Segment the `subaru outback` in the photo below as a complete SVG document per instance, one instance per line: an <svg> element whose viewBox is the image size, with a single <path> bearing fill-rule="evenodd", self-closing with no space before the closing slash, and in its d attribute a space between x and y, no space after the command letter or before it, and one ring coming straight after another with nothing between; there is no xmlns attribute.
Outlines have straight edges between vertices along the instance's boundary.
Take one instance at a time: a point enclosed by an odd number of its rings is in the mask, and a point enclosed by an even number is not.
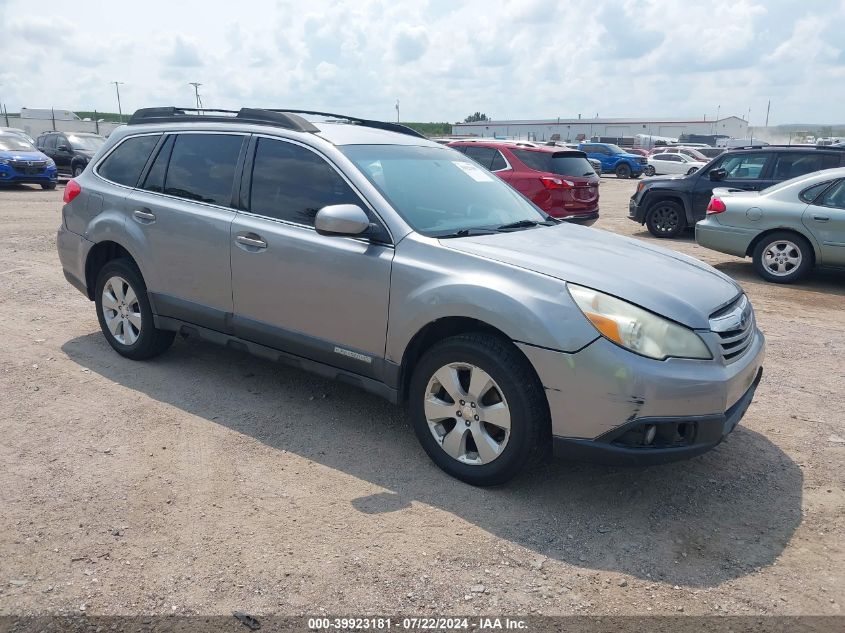
<svg viewBox="0 0 845 633"><path fill-rule="evenodd" d="M133 360L149 359L167 350L178 333L225 344L359 386L407 407L414 432L431 459L449 474L475 485L502 484L552 449L556 455L641 465L693 456L712 448L733 430L751 402L761 376L765 344L747 297L733 280L697 260L649 244L552 218L467 155L433 142L400 125L315 112L246 109L225 111L154 108L137 111L127 125L115 131L81 175L67 183L57 247L66 279L92 301L105 339L118 354Z"/></svg>

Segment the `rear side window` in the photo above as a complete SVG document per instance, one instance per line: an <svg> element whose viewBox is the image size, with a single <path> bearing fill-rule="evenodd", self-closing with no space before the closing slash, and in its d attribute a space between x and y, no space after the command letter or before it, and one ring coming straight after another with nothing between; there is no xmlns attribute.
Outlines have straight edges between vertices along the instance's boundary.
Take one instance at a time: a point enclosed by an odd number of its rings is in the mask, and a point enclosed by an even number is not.
<svg viewBox="0 0 845 633"><path fill-rule="evenodd" d="M359 198L337 171L316 153L296 144L259 137L253 165L249 207L251 212L276 219L313 226L316 213L324 206L340 204L354 204L364 206Z"/></svg>
<svg viewBox="0 0 845 633"><path fill-rule="evenodd" d="M57 136L53 134L45 137L44 143L44 147L48 149L56 149L56 142Z"/></svg>
<svg viewBox="0 0 845 633"><path fill-rule="evenodd" d="M845 209L845 180L840 180L839 182L824 192L820 198L816 201L816 205L836 208L841 209Z"/></svg>
<svg viewBox="0 0 845 633"><path fill-rule="evenodd" d="M548 152L542 152L522 150L512 150L517 158L527 166L534 170L568 176L591 176L595 173L592 166L583 155L555 154Z"/></svg>
<svg viewBox="0 0 845 633"><path fill-rule="evenodd" d="M802 191L799 196L801 200L808 203L812 203L817 198L819 194L831 184L831 181L827 181L810 187Z"/></svg>
<svg viewBox="0 0 845 633"><path fill-rule="evenodd" d="M243 135L211 134L180 134L175 140L170 158L165 181L164 193L190 200L225 206L230 206L232 202L232 192L235 173L239 155L244 139Z"/></svg>
<svg viewBox="0 0 845 633"><path fill-rule="evenodd" d="M774 180L786 180L816 171L838 167L840 162L839 155L815 151L806 153L800 152L785 152L777 155L773 175Z"/></svg>
<svg viewBox="0 0 845 633"><path fill-rule="evenodd" d="M485 147L471 146L467 146L465 151L466 155L474 160L489 170L491 170L493 161L498 153L496 149Z"/></svg>
<svg viewBox="0 0 845 633"><path fill-rule="evenodd" d="M159 140L160 135L148 135L129 138L120 143L97 168L97 173L104 178L113 182L130 187L135 187L142 171L152 151Z"/></svg>

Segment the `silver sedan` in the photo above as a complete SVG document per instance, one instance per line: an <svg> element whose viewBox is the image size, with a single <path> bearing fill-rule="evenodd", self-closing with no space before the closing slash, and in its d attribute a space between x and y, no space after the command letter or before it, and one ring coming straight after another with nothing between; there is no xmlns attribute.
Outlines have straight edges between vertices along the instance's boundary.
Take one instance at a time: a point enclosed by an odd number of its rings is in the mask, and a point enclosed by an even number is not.
<svg viewBox="0 0 845 633"><path fill-rule="evenodd" d="M755 269L766 280L778 283L791 283L797 281L815 266L845 267L845 167L816 172L783 182L759 192L723 188L715 189L707 210L706 218L696 224L696 242L706 248L743 257L752 256Z"/></svg>

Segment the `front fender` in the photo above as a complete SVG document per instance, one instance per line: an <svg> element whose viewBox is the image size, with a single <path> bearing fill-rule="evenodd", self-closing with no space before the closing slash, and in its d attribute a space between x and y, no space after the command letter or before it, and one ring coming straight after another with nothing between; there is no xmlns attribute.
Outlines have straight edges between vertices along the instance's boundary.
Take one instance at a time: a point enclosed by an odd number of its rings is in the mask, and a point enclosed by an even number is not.
<svg viewBox="0 0 845 633"><path fill-rule="evenodd" d="M498 329L514 341L566 352L577 351L598 337L598 333L572 301L564 282L551 277L473 255L435 246L434 240L424 244L407 238L400 244L394 260L391 284L390 315L386 346L386 359L399 363L412 338L428 324L443 318L460 317L475 319Z"/></svg>
<svg viewBox="0 0 845 633"><path fill-rule="evenodd" d="M684 210L688 226L694 226L695 222L692 212L692 205L687 192L680 191L668 188L649 188L643 194L643 198L640 206L645 209L643 216L643 222L649 208L657 199L670 198L674 199L681 204Z"/></svg>

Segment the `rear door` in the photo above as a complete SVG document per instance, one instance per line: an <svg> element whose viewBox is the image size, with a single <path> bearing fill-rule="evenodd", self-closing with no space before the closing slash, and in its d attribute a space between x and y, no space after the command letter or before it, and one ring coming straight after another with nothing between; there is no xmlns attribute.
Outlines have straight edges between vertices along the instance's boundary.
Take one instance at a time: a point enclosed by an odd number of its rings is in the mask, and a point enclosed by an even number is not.
<svg viewBox="0 0 845 633"><path fill-rule="evenodd" d="M56 134L55 139L56 147L53 158L56 163L58 170L63 173L70 173L71 169L71 164L73 156L73 149L67 137L63 134Z"/></svg>
<svg viewBox="0 0 845 633"><path fill-rule="evenodd" d="M166 136L140 187L128 196L127 228L144 248L143 258L150 263L147 283L158 314L179 319L219 331L228 331L230 317L233 309L230 262L230 228L236 214L233 203L246 144L248 135L225 133L182 133Z"/></svg>
<svg viewBox="0 0 845 633"><path fill-rule="evenodd" d="M234 329L239 337L369 377L381 378L386 338L393 246L360 238L318 235L314 227L315 215L324 205L355 204L366 210L375 224L381 222L338 169L318 152L297 142L257 136L246 163L242 196L244 209L232 223L231 248L232 286L235 306Z"/></svg>
<svg viewBox="0 0 845 633"><path fill-rule="evenodd" d="M809 205L802 216L803 224L809 229L820 245L822 256L821 264L826 265L845 266L845 179L838 181L828 188Z"/></svg>

